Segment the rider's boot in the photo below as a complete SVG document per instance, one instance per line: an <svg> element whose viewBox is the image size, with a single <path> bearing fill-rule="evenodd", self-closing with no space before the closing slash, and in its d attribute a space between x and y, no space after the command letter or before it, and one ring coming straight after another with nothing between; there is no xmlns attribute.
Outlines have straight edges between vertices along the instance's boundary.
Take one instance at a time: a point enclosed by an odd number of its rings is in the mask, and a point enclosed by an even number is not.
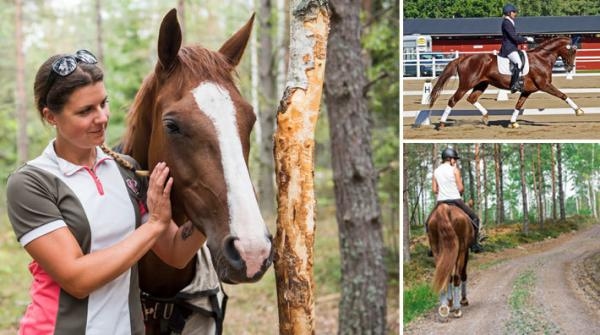
<svg viewBox="0 0 600 335"><path fill-rule="evenodd" d="M511 81L510 87L511 93L514 93L521 90L522 88L522 80L520 77L520 70L516 64L513 68L512 72Z"/></svg>
<svg viewBox="0 0 600 335"><path fill-rule="evenodd" d="M484 249L480 244L480 242L486 237L481 238L480 236L479 229L479 220L475 220L478 222L473 221L473 226L475 230L475 235L474 240L470 247L470 250L475 253L480 253L484 251Z"/></svg>

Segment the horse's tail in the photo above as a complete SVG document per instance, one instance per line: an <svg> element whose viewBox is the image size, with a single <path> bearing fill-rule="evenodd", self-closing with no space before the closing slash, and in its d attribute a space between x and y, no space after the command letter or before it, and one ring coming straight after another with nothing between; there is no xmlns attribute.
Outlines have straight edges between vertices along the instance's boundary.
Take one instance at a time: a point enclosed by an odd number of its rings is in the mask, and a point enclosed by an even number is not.
<svg viewBox="0 0 600 335"><path fill-rule="evenodd" d="M431 220L437 220L437 231L432 233L437 234L438 248L438 252L436 266L432 283L433 291L438 295L448 282L451 274L454 270L459 252L458 237L451 223L451 219L448 212L448 205L440 204L436 216Z"/></svg>
<svg viewBox="0 0 600 335"><path fill-rule="evenodd" d="M458 65L462 58L462 57L455 59L446 65L442 73L438 78L430 94L430 98L429 109L433 106L447 82L449 78L456 74L458 71Z"/></svg>

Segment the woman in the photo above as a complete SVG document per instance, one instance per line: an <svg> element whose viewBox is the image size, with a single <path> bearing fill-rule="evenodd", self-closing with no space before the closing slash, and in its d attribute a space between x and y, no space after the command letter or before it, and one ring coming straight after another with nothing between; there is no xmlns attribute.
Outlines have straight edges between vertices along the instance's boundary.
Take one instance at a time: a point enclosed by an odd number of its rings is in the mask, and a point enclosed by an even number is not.
<svg viewBox="0 0 600 335"><path fill-rule="evenodd" d="M18 240L33 259L29 267L34 279L30 291L32 301L20 323L19 334L143 334L144 330L137 276L136 262L151 249L166 263L175 267L182 267L189 262L204 242L204 236L200 232L184 233L171 219L170 193L173 182L165 163L158 163L149 178L146 203L144 207L145 180L137 179L131 171L129 176L117 165L116 158L102 152L109 118L108 99L103 80L103 72L94 56L86 50L81 50L72 55L56 55L49 58L38 70L34 85L35 104L42 119L56 129L56 135L41 155L17 170L9 177L7 191L8 214Z"/></svg>
<svg viewBox="0 0 600 335"><path fill-rule="evenodd" d="M479 243L479 227L480 223L479 219L472 209L463 202L462 195L464 188L460 171L456 166L459 159L458 153L452 148L447 148L442 151L442 164L434 170L432 184L432 189L437 198L437 202L451 203L462 209L471 219L475 232L475 238L470 250L476 253L482 252L483 248Z"/></svg>
<svg viewBox="0 0 600 335"><path fill-rule="evenodd" d="M508 57L512 63L516 65L513 69L510 86L512 94L513 93L522 89L522 83L519 77L523 67L521 60L518 53L518 49L517 45L520 44L534 41L532 37L521 37L517 35L515 27L515 21L518 11L516 7L512 4L508 4L503 7L503 12L504 18L501 27L503 37L502 38L502 43L499 55L503 57Z"/></svg>

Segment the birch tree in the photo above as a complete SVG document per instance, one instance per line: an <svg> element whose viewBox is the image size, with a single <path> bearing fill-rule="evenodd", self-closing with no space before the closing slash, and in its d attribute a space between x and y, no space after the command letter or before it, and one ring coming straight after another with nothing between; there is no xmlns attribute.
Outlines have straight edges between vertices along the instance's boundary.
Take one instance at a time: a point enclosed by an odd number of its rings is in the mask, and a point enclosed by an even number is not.
<svg viewBox="0 0 600 335"><path fill-rule="evenodd" d="M278 192L277 234L274 243L275 250L274 263L276 279L280 334L314 334L314 297L313 254L315 222L314 169L314 133L320 107L323 85L329 25L329 17L326 3L293 0L290 6L290 67L286 87L277 112L277 128L274 138L274 151Z"/></svg>

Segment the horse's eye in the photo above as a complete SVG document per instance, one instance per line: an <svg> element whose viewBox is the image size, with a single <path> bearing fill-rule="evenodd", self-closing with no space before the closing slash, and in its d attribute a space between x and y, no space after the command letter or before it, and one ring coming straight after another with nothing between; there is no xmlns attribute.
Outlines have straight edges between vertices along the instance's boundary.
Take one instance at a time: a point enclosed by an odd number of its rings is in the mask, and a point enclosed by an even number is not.
<svg viewBox="0 0 600 335"><path fill-rule="evenodd" d="M166 120L165 119L164 124L168 133L171 134L177 134L181 133L180 130L180 129L176 122L172 120Z"/></svg>

